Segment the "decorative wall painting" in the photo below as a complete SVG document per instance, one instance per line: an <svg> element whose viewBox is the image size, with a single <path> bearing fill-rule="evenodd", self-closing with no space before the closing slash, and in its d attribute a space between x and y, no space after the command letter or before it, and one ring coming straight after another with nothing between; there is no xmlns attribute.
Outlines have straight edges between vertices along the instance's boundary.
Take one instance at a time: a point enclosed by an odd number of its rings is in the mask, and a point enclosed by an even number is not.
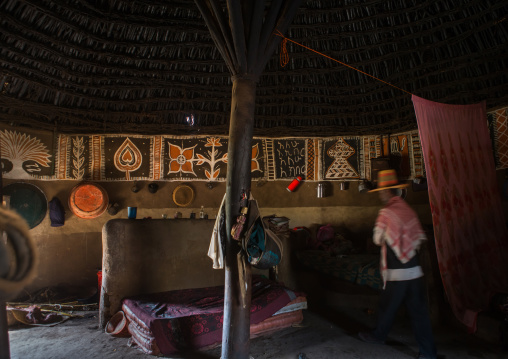
<svg viewBox="0 0 508 359"><path fill-rule="evenodd" d="M383 137L383 142L384 154L388 155L389 154L392 165L396 167L398 176L401 179L405 179L410 177L411 173L409 153L409 136L406 134L400 134L387 137Z"/></svg>
<svg viewBox="0 0 508 359"><path fill-rule="evenodd" d="M227 165L228 138L224 136L199 136L195 137L181 136L101 135L72 135L60 134L55 141L57 145L53 152L50 143L52 137L48 134L26 133L7 130L2 132L0 138L7 154L2 160L5 175L10 172L8 178L18 177L46 180L127 181L155 180L174 181L226 181ZM354 180L370 176L370 157L378 156L381 151L380 136L354 137L316 138L254 138L252 142L251 163L251 178L255 181L291 180L298 176L307 181L336 180ZM402 145L394 147L394 151L401 152L405 162L405 171L413 173L412 149L416 132L399 134ZM34 151L28 153L21 151L26 146L16 146L20 142L30 144Z"/></svg>
<svg viewBox="0 0 508 359"><path fill-rule="evenodd" d="M319 145L320 141L318 139L314 139L310 138L311 139L307 139L307 144L306 148L307 152L306 157L307 155L306 172L306 181L314 181L319 179L319 156L320 152L319 149Z"/></svg>
<svg viewBox="0 0 508 359"><path fill-rule="evenodd" d="M306 168L306 139L275 139L265 141L272 144L273 154L273 161L272 166L274 174L273 179L292 179L298 176L305 176Z"/></svg>
<svg viewBox="0 0 508 359"><path fill-rule="evenodd" d="M152 142L152 137L133 136L123 137L124 136L112 137L108 136L103 139L103 146L104 150L103 159L104 163L103 172L103 178L109 179L142 180L152 178L151 154Z"/></svg>
<svg viewBox="0 0 508 359"><path fill-rule="evenodd" d="M342 180L347 179L359 179L363 177L360 173L361 158L360 153L361 139L358 137L338 137L340 138L328 139L323 139L322 154L323 163L322 172L322 178L327 180L338 179Z"/></svg>
<svg viewBox="0 0 508 359"><path fill-rule="evenodd" d="M111 181L225 181L227 176L227 155L229 138L225 136L182 136L102 135L56 134L52 132L0 129L1 163L4 177L12 179L64 180ZM290 181L299 175L306 181L352 181L364 179L371 180L371 160L389 153L400 160L399 178L406 180L426 176L419 134L417 130L389 135L390 143L387 136L352 136L325 138L254 138L252 142L251 165L251 177L253 181ZM496 169L508 168L508 122L507 107L488 114L488 122L496 160Z"/></svg>
<svg viewBox="0 0 508 359"><path fill-rule="evenodd" d="M9 179L31 179L36 176L42 179L46 179L52 177L54 173L53 142L53 133L41 132L37 131L33 134L12 130L0 130L0 149L3 177Z"/></svg>
<svg viewBox="0 0 508 359"><path fill-rule="evenodd" d="M489 126L491 131L490 135L493 143L495 160L496 164L496 168L500 169L503 168L508 168L508 107L502 108L488 114Z"/></svg>

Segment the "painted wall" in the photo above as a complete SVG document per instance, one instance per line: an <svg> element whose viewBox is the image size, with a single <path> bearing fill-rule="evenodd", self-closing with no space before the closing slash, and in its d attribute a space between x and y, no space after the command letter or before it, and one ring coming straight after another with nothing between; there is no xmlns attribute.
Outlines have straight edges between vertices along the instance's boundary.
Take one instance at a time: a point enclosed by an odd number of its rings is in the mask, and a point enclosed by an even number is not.
<svg viewBox="0 0 508 359"><path fill-rule="evenodd" d="M66 284L84 286L92 286L97 284L97 271L102 265L102 228L107 221L114 218L127 218L127 206L138 206L138 219L150 216L154 219L161 218L164 213L171 219L177 210L187 219L193 210L197 215L202 205L210 219L214 218L225 192L225 182L218 182L213 189L208 189L205 182L194 182L190 184L195 189L195 199L188 208L178 208L172 200L173 190L181 183L175 182L159 182L159 190L154 195L148 191L148 182L139 182L141 189L138 193L131 192L132 182L99 182L109 194L110 202L120 203L119 213L113 216L106 212L98 218L85 220L75 216L70 212L67 202L72 188L80 182L73 181L26 181L36 185L43 191L49 201L56 195L66 208L66 221L63 227L50 227L49 212L42 223L30 231L38 249L39 260L38 273L33 283L26 290L30 292L48 286ZM294 193L286 191L289 181L275 181L259 186L254 181L252 191L254 198L258 200L262 215L276 214L290 218L290 228L301 226L311 227L316 224L324 224L343 225L352 232L352 238L358 246L369 240L377 213L381 206L377 194L358 193L358 182L350 182L349 190L340 190L338 182L328 182L328 196L324 198L317 198L316 182L302 183ZM431 224L432 220L426 191L415 192L409 187L406 200L416 210L423 224ZM504 170L497 172L500 191L505 180ZM508 200L503 198L504 218L508 218ZM3 180L4 186L15 181ZM207 244L210 238L202 238Z"/></svg>

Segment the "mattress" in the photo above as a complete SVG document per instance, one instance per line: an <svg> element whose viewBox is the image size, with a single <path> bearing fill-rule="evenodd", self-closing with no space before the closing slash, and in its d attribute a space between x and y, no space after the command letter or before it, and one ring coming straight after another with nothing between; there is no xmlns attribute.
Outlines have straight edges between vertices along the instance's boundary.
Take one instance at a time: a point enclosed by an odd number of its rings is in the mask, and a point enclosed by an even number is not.
<svg viewBox="0 0 508 359"><path fill-rule="evenodd" d="M335 256L326 251L320 250L304 250L296 253L298 260L306 267L327 275L361 285L365 285L375 289L382 289L382 282L379 267L379 254L365 254L339 255Z"/></svg>
<svg viewBox="0 0 508 359"><path fill-rule="evenodd" d="M224 300L224 286L180 290L130 297L123 300L122 308L129 322L128 328L131 335L131 342L148 354L157 355L161 354L166 355L193 350L206 350L222 344L222 331ZM290 326L303 320L302 310L307 308L307 301L304 293L296 292L289 289L280 284L262 277L254 276L252 282L251 317L251 338L267 334Z"/></svg>

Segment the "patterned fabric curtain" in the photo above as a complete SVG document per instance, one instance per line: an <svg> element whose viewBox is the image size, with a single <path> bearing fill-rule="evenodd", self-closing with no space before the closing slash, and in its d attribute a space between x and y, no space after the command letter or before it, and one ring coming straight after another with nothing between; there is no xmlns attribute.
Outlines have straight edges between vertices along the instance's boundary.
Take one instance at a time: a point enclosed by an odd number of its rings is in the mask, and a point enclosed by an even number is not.
<svg viewBox="0 0 508 359"><path fill-rule="evenodd" d="M470 105L450 105L437 103L414 96L412 98L416 114L427 173L429 195L439 267L446 294L456 317L472 332L476 331L477 314L488 307L492 295L499 292L508 292L508 233L501 205L501 198L496 179L493 153L488 131L485 103Z"/></svg>

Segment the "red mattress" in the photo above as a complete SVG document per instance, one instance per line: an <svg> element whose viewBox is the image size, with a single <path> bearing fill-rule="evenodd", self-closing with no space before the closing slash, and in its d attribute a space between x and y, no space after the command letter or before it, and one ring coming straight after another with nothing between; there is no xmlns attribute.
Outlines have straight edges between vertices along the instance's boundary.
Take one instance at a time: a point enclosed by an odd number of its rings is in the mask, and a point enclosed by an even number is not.
<svg viewBox="0 0 508 359"><path fill-rule="evenodd" d="M132 336L131 341L147 353L155 355L161 354L168 355L189 350L206 350L221 344L222 340L222 331L224 300L224 286L179 290L131 297L124 299L122 308L129 322L129 331ZM258 276L254 276L252 282L251 319L251 338L278 330L303 321L302 309L306 308L305 293L295 292L280 284Z"/></svg>

